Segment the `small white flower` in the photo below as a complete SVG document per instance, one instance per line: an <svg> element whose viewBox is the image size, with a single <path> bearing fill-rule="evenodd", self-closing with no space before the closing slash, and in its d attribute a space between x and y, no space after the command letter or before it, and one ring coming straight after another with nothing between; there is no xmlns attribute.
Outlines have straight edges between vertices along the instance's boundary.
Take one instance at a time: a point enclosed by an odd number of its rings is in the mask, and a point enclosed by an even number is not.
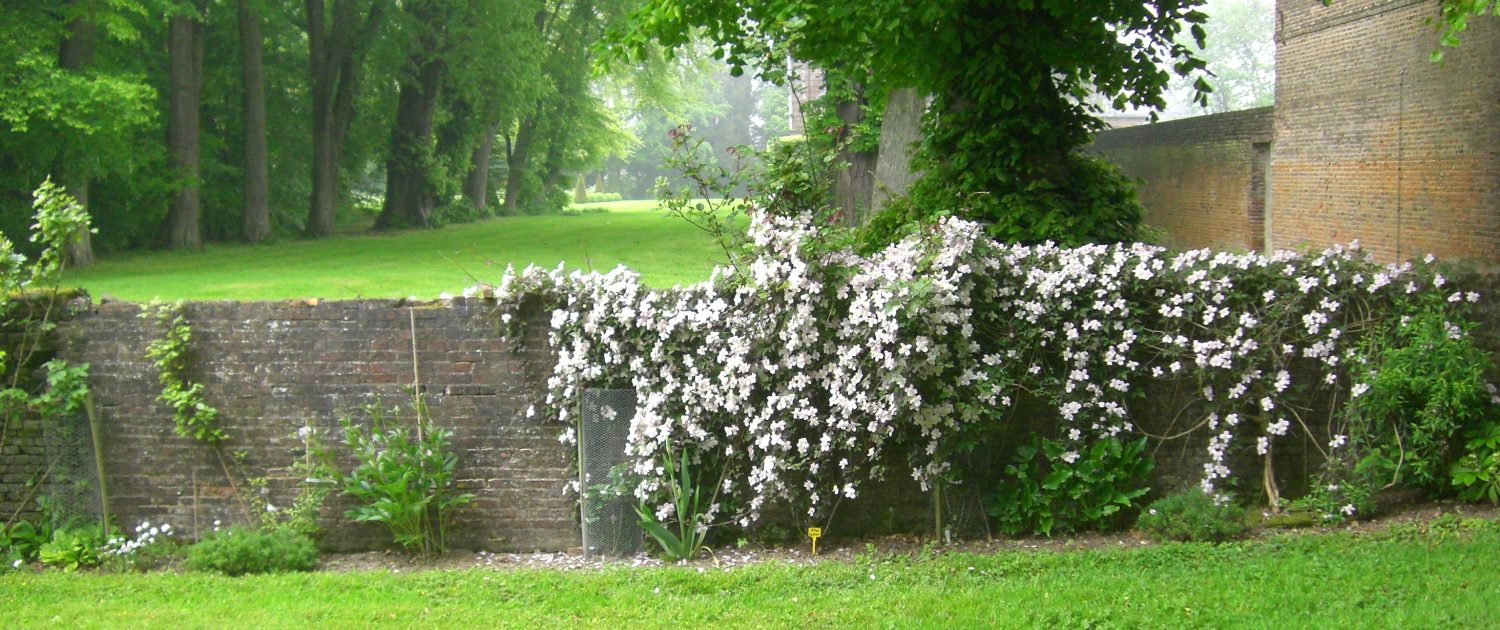
<svg viewBox="0 0 1500 630"><path fill-rule="evenodd" d="M20 559L16 559L13 564L13 568L18 569L24 564L24 560Z"/></svg>

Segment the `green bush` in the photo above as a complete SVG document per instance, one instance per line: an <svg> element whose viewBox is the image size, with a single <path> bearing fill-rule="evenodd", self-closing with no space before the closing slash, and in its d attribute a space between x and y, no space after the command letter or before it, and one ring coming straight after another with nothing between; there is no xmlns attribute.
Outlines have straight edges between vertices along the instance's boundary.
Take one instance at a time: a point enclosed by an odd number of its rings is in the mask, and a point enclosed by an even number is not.
<svg viewBox="0 0 1500 630"><path fill-rule="evenodd" d="M1453 485L1458 488L1459 498L1468 501L1480 501L1487 500L1493 504L1500 503L1500 422L1491 421L1472 428L1466 436L1465 452L1461 459L1454 464L1450 472Z"/></svg>
<svg viewBox="0 0 1500 630"><path fill-rule="evenodd" d="M1248 529L1244 510L1232 501L1216 499L1197 488L1193 488L1168 495L1152 503L1138 519L1137 528L1158 542L1171 541L1219 542L1242 536Z"/></svg>
<svg viewBox="0 0 1500 630"><path fill-rule="evenodd" d="M105 537L101 528L96 525L91 526L67 527L54 530L50 540L39 547L38 558L45 565L70 571L85 567L97 566L101 561L101 551L105 543Z"/></svg>
<svg viewBox="0 0 1500 630"><path fill-rule="evenodd" d="M619 193L590 191L585 194L586 203L596 203L620 201L623 196Z"/></svg>
<svg viewBox="0 0 1500 630"><path fill-rule="evenodd" d="M1108 529L1118 525L1121 517L1148 489L1142 484L1154 465L1149 456L1144 455L1145 438L1129 442L1110 437L1099 439L1090 446L1073 450L1064 442L1037 437L1020 447L1012 463L1005 468L1005 475L991 504L990 512L998 521L1000 529L1007 534L1041 534L1050 536L1054 531L1069 532L1090 529Z"/></svg>
<svg viewBox="0 0 1500 630"><path fill-rule="evenodd" d="M309 571L316 567L318 554L315 544L306 537L283 530L266 530L260 531L231 527L215 533L187 549L186 565L192 570L219 572L233 577L246 574Z"/></svg>
<svg viewBox="0 0 1500 630"><path fill-rule="evenodd" d="M419 396L415 402L416 420L413 427L405 426L375 405L365 407L372 421L368 430L347 417L341 419L345 445L353 452L357 465L341 482L345 494L355 498L356 504L346 514L357 521L379 523L391 532L395 542L408 549L426 555L441 553L446 549L446 529L452 510L469 502L473 495L456 491L454 476L457 458L448 446L453 432L437 427L428 416L425 404Z"/></svg>

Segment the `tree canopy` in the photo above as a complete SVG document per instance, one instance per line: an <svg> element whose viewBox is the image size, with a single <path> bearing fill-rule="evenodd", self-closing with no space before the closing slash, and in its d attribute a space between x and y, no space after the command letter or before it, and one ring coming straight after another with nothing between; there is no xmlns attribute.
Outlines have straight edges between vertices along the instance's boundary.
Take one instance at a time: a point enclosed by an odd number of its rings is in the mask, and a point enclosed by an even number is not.
<svg viewBox="0 0 1500 630"><path fill-rule="evenodd" d="M647 0L609 40L613 55L627 60L651 42L678 47L701 33L722 46L721 53L736 70L759 62L762 68L778 68L781 55L790 55L879 90L912 86L931 98L916 161L925 174L912 190L921 213L947 209L988 222L994 235L1013 240L1111 240L1131 237L1140 211L1115 175L1075 154L1099 125L1100 99L1117 107L1161 108L1173 74L1192 75L1205 65L1177 36L1185 31L1201 44L1205 15L1197 9L1202 0L1150 0L1133 4L1101 0L991 2L983 0L946 0L916 4L895 0L853 3L810 0ZM1201 80L1194 83L1201 96L1208 88Z"/></svg>

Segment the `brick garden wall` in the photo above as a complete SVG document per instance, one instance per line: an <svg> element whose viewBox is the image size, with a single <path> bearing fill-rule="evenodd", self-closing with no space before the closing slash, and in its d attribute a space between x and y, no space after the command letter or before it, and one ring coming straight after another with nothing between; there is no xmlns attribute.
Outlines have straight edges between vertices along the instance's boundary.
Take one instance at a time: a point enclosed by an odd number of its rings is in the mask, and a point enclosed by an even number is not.
<svg viewBox="0 0 1500 630"><path fill-rule="evenodd" d="M571 474L571 452L556 439L561 428L523 417L526 407L537 400L552 360L543 338L529 339L514 348L503 339L486 303L459 299L451 305L408 308L394 301L247 303L224 302L188 303L184 309L192 329L192 377L204 385L208 402L220 410L219 422L231 437L223 447L235 475L269 478L271 503L287 506L292 490L289 467L302 451L297 429L311 425L335 435L340 414L366 403L405 404L412 377L411 317L414 313L420 369L430 411L437 423L454 430L460 488L477 496L459 515L451 539L458 547L520 550L568 548L579 544L574 503L561 492ZM170 409L155 399L160 390L155 367L144 358L147 344L161 334L152 322L138 318L139 305L111 301L90 309L61 327L63 357L91 365L90 378L102 425L112 510L123 524L169 522L181 531L208 528L214 520L243 521L244 514L219 460L208 446L173 434ZM389 544L383 529L344 521L345 501L335 498L324 510L330 532L323 544L334 549L378 548Z"/></svg>
<svg viewBox="0 0 1500 630"><path fill-rule="evenodd" d="M208 401L220 410L220 423L231 436L224 447L228 462L222 464L209 447L172 433L170 409L155 399L160 390L155 367L145 358L146 345L161 334L152 322L139 318L140 306L116 301L92 306L84 299L60 327L55 344L64 359L90 364L90 382L101 425L112 511L120 524L169 522L185 534L210 528L213 521L243 522L245 515L223 469L228 464L239 484L245 476L268 478L270 503L287 506L295 486L289 467L302 454L297 429L310 425L334 434L340 413L379 399L390 405L404 402L411 378L411 319L414 315L422 381L434 419L455 432L459 486L477 499L459 512L451 541L457 547L502 550L563 550L580 544L575 501L561 491L573 475L571 449L557 441L562 427L526 418L523 410L541 398L554 360L545 343L545 313L529 313L533 333L511 345L500 333L487 303L459 299L446 306L419 305L411 309L397 301L190 303L184 308L192 329L192 377L204 385ZM85 467L71 478L83 487L93 483L87 423L75 423L70 432L28 419L10 430L0 456L0 511L35 517L28 507L37 492L58 493L62 481L35 489L27 485L62 450ZM888 481L866 487L859 498L841 505L828 530L837 537L931 530L932 494L920 491L894 459ZM1203 417L1194 387L1157 384L1129 408L1136 424L1152 435L1177 435ZM1157 464L1150 483L1156 493L1195 484L1201 477L1208 435L1202 431L1149 446ZM352 550L389 547L385 530L343 519L348 500L336 497L323 510L327 549ZM944 511L959 535L981 535L988 486L982 482L944 490ZM1317 466L1306 446L1287 443L1277 449L1278 480L1287 496L1297 496ZM1015 417L1005 419L1007 444L1056 427L1055 411L1024 400ZM1247 441L1232 456L1232 468L1247 479L1241 491L1253 496L1260 467ZM1485 301L1479 341L1491 351L1499 347L1500 300ZM1456 282L1494 296L1500 283L1491 275L1457 277ZM968 463L999 472L1006 464L1004 452L984 452Z"/></svg>
<svg viewBox="0 0 1500 630"><path fill-rule="evenodd" d="M1272 109L1268 107L1231 113L1184 119L1099 132L1088 150L1116 164L1128 176L1138 180L1137 191L1147 210L1146 224L1165 231L1164 244L1176 248L1259 249L1263 244L1264 158L1257 160L1258 150L1271 139L1273 119Z"/></svg>
<svg viewBox="0 0 1500 630"><path fill-rule="evenodd" d="M1275 140L1272 157L1270 238L1276 247L1321 246L1358 239L1384 260L1405 259L1428 253L1492 264L1500 261L1500 76L1494 61L1500 57L1500 19L1481 15L1462 36L1462 47L1449 50L1442 65L1429 62L1429 54L1436 48L1437 34L1424 20L1437 15L1437 0L1341 0L1326 6L1319 0L1279 0L1278 5Z"/></svg>

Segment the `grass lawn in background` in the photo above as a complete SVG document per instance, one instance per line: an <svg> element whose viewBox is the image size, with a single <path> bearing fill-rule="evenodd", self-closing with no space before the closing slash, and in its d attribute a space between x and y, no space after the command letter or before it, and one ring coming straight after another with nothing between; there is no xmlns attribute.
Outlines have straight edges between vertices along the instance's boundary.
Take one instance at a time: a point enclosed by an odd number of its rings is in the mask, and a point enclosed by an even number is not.
<svg viewBox="0 0 1500 630"><path fill-rule="evenodd" d="M569 267L608 270L621 263L642 274L643 281L650 286L667 287L705 280L714 264L724 259L716 243L702 231L657 209L655 200L586 204L575 209L603 208L608 212L577 215L505 217L437 229L351 235L322 240L290 240L264 245L215 244L200 252L145 252L106 257L92 268L68 271L63 283L86 289L92 295L133 301L162 300L243 300L379 298L415 296L429 300L444 292L456 294L473 283L470 274L482 281L497 282L508 262L519 268L531 263L550 268L565 260Z"/></svg>
<svg viewBox="0 0 1500 630"><path fill-rule="evenodd" d="M186 573L130 575L22 571L0 577L0 609L8 626L111 627L344 627L372 626L576 628L696 627L917 628L1057 627L1454 628L1494 627L1500 617L1500 530L1493 522L1480 531L1407 537L1373 534L1299 535L1225 545L1179 544L1123 549L940 554L926 557L865 557L803 566L772 562L729 569L681 567L565 571L538 569L323 573L232 578Z"/></svg>

